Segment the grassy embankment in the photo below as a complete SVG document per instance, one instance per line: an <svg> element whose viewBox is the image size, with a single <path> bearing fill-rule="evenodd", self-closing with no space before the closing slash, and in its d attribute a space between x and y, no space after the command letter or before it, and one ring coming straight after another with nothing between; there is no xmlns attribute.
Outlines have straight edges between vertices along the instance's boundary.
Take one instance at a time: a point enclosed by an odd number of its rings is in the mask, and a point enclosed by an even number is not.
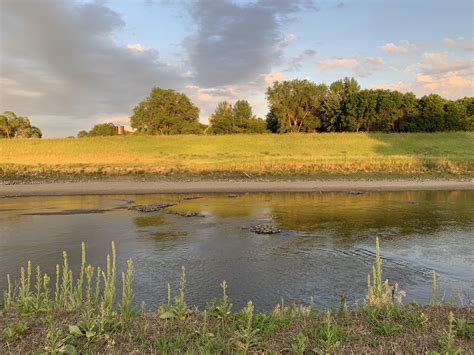
<svg viewBox="0 0 474 355"><path fill-rule="evenodd" d="M474 132L455 132L453 133L393 134L373 133L256 135L212 136L153 136L104 137L75 139L58 139L0 140L0 173L3 177L27 175L94 176L138 175L163 178L167 177L180 178L204 177L215 178L252 178L256 177L277 178L334 178L425 177L474 176Z"/></svg>
<svg viewBox="0 0 474 355"><path fill-rule="evenodd" d="M404 353L456 354L474 351L474 305L462 308L439 302L435 273L432 305L401 304L403 292L382 279L382 261L377 240L376 262L368 279L368 292L365 304L354 309L347 309L342 295L339 308L323 311L307 306L277 306L273 312L264 313L256 312L251 301L243 310L233 313L225 281L221 285L223 292L222 298L211 302L205 311L187 307L185 300L185 274L183 269L179 292L173 298L168 285L168 301L152 312L138 311L132 307L133 293L133 263L129 259L127 271L122 274L121 300L117 302L118 289L114 244L105 271L86 264L84 244L81 269L74 278L65 253L63 267L57 266L55 281L30 264L21 271L21 280L15 288L12 282L4 297L4 309L0 310L0 352L21 353L39 351L54 353L129 353L213 353L282 352L299 354L310 353Z"/></svg>

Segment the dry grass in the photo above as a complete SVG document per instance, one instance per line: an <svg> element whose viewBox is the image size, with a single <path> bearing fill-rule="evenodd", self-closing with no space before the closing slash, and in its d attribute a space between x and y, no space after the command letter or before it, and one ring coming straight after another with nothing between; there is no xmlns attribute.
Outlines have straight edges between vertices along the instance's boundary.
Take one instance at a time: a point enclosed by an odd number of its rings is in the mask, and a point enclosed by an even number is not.
<svg viewBox="0 0 474 355"><path fill-rule="evenodd" d="M111 175L137 173L163 175L167 174L214 175L224 174L277 175L289 176L304 175L315 176L319 175L384 174L418 175L423 174L472 175L474 168L474 133L456 132L450 133L416 134L373 134L359 133L325 134L249 135L219 136L153 136L101 137L77 139L56 139L0 140L0 173L7 175L40 173L45 174L102 174Z"/></svg>

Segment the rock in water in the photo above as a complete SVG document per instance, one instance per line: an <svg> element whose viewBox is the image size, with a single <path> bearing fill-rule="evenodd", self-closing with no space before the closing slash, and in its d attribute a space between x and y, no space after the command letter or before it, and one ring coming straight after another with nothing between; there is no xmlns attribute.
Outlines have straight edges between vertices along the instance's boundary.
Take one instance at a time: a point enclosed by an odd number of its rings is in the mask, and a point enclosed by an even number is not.
<svg viewBox="0 0 474 355"><path fill-rule="evenodd" d="M277 227L270 225L264 224L260 224L258 225L252 226L248 229L252 232L258 234L276 234L282 232Z"/></svg>
<svg viewBox="0 0 474 355"><path fill-rule="evenodd" d="M130 210L135 210L141 212L155 212L159 211L163 209L175 205L172 203L154 203L152 204L131 206L127 208Z"/></svg>

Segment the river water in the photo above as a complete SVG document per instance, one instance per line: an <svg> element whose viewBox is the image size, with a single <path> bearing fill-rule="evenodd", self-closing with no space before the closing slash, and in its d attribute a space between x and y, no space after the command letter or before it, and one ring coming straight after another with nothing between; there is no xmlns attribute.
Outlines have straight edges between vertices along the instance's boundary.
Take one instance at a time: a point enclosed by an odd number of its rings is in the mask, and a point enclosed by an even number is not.
<svg viewBox="0 0 474 355"><path fill-rule="evenodd" d="M474 191L445 191L441 192L376 192L357 195L342 193L273 193L178 195L140 195L0 198L0 291L6 288L6 273L17 277L21 266L30 260L54 276L55 265L62 262L61 250L67 250L74 270L80 265L80 243L85 240L88 263L103 265L112 240L116 242L119 268L123 270L127 258L133 258L135 267L135 301L144 301L148 308L166 300L168 281L174 293L178 289L181 266L186 266L186 302L203 308L208 301L221 295L219 284L225 279L229 285L228 292L235 309L242 307L249 300L253 300L258 309L271 309L283 299L285 303L313 303L319 308L339 305L339 294L344 292L350 305L362 303L367 291L367 276L375 257L375 237L381 237L384 277L396 282L408 294L404 301L431 302L432 270L436 270L440 278L441 295L448 301L463 303L474 297ZM177 204L164 211L147 213L126 209L130 205L155 203L170 202ZM280 229L282 233L271 235L258 235L247 229L257 224L269 224ZM178 214L196 211L203 216L185 217Z"/></svg>

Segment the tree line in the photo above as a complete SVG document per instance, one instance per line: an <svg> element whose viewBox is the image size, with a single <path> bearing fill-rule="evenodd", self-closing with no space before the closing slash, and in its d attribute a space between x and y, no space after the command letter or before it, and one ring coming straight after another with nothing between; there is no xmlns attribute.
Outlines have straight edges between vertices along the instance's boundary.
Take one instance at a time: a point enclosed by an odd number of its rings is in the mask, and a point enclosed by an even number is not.
<svg viewBox="0 0 474 355"><path fill-rule="evenodd" d="M419 132L454 131L474 131L474 97L467 97L456 100L447 100L436 94L431 94L418 98L412 93L401 93L397 91L382 89L362 89L354 78L345 78L328 85L323 83L319 84L306 80L275 81L267 90L266 95L269 111L265 119L256 117L249 102L245 100L239 100L232 104L226 101L220 102L210 116L208 126L199 122L199 109L185 94L173 90L154 87L148 97L136 105L130 118L130 123L136 134L159 135L190 134L282 133L297 132ZM4 112L0 117L0 138L29 137L42 137L41 130L31 125L27 117L17 117L13 112ZM117 135L117 130L113 123L96 124L90 131L80 131L77 137Z"/></svg>
<svg viewBox="0 0 474 355"><path fill-rule="evenodd" d="M457 100L447 100L436 94L432 94L417 98L414 94L382 89L362 89L354 78L346 78L335 81L330 85L318 84L305 80L277 81L267 89L266 96L269 106L269 111L265 120L254 115L250 103L245 100L239 100L233 105L226 101L220 102L209 118L209 125L199 124L199 110L185 94L156 87L152 89L150 96L136 106L131 117L131 125L138 133L151 134L210 134L316 132L417 132L462 131L474 130L474 97L467 97Z"/></svg>
<svg viewBox="0 0 474 355"><path fill-rule="evenodd" d="M0 114L0 138L42 138L42 133L40 129L32 125L27 117L21 117L17 116L14 112L6 111L2 114Z"/></svg>

